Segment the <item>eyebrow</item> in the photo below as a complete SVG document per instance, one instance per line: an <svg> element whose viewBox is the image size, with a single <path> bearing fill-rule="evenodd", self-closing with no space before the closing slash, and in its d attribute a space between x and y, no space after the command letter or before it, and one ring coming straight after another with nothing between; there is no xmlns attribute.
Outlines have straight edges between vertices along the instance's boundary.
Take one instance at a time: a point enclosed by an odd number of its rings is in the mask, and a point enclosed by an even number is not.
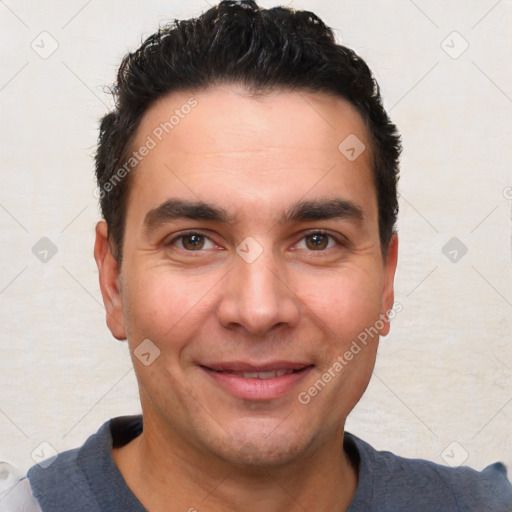
<svg viewBox="0 0 512 512"><path fill-rule="evenodd" d="M187 219L209 221L228 223L230 219L229 214L223 209L201 201L191 201L173 198L166 201L146 214L144 221L144 228L149 232L168 222L180 219Z"/></svg>
<svg viewBox="0 0 512 512"><path fill-rule="evenodd" d="M200 201L191 201L175 198L171 198L147 213L144 220L144 229L149 232L169 222L180 219L186 219L216 222L228 224L234 222L233 217L225 210L217 206ZM341 219L348 219L360 224L366 220L362 207L352 201L340 199L318 199L316 200L299 202L286 211L279 221L282 224L318 220Z"/></svg>
<svg viewBox="0 0 512 512"><path fill-rule="evenodd" d="M296 204L286 212L283 221L285 223L316 220L346 219L354 221L359 224L365 222L365 216L362 207L352 201L340 199L320 199L311 201L303 201Z"/></svg>

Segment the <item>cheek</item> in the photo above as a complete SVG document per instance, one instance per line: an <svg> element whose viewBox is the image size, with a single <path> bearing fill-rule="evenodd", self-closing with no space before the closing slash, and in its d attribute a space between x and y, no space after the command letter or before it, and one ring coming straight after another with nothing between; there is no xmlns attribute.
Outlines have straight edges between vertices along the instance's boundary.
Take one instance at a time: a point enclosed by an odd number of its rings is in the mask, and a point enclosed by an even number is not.
<svg viewBox="0 0 512 512"><path fill-rule="evenodd" d="M214 286L212 279L206 276L189 276L184 273L170 272L163 267L138 273L132 272L132 277L123 287L123 301L128 327L128 336L135 344L138 338L142 339L146 338L153 339L158 342L163 342L170 339L176 340L180 339L179 333L185 329L189 334L201 325L199 319L209 307L209 292Z"/></svg>
<svg viewBox="0 0 512 512"><path fill-rule="evenodd" d="M381 305L381 279L379 274L366 271L360 268L352 267L347 267L335 274L323 274L310 278L308 283L304 282L300 286L307 291L304 297L304 301L316 316L334 333L338 334L345 342L348 336L356 337L366 327L376 321L379 316Z"/></svg>
<svg viewBox="0 0 512 512"><path fill-rule="evenodd" d="M321 398L311 400L310 405L316 409L319 416L330 417L325 421L332 421L333 428L340 417L346 417L361 397L369 382L374 366L379 337L368 335L379 318L381 301L379 274L356 268L347 268L335 275L323 276L310 281L308 296L304 300L310 311L310 317L315 323L313 334L321 329L325 336L321 343L315 342L317 353L322 352L318 364L318 372L317 379L312 387L302 390L314 397L321 388ZM325 410L336 411L334 415L326 415Z"/></svg>

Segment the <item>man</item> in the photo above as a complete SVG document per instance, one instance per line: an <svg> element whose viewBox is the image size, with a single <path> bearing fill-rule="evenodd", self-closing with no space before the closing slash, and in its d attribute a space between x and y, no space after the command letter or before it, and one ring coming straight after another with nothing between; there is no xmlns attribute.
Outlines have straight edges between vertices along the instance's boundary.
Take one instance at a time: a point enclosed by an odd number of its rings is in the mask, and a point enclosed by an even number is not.
<svg viewBox="0 0 512 512"><path fill-rule="evenodd" d="M374 511L511 511L512 493L503 464L496 463L480 473L469 468L452 469L421 460L408 460L375 449L344 430L345 420L366 389L373 369L379 337L388 333L394 308L393 284L398 250L396 230L399 138L381 103L378 89L366 64L348 48L335 44L332 32L314 14L281 8L262 10L252 1L226 1L196 19L179 22L156 33L123 60L118 75L115 110L103 117L96 160L98 191L104 218L96 227L95 255L109 328L115 338L128 341L139 386L143 417L114 418L80 448L60 454L49 467L35 466L28 473L31 490L41 510L46 511Z"/></svg>

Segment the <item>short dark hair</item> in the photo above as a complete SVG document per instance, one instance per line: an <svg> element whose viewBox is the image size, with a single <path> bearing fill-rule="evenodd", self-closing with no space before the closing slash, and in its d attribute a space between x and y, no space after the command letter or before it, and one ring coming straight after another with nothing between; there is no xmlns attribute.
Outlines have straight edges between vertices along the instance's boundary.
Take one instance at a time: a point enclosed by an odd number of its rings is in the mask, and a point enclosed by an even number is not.
<svg viewBox="0 0 512 512"><path fill-rule="evenodd" d="M109 240L117 260L121 265L127 196L131 176L124 172L119 180L119 166L129 159L132 143L143 115L156 100L174 91L203 90L221 83L240 83L252 94L268 93L280 89L323 93L342 97L354 106L363 118L369 132L379 216L379 234L382 252L385 257L398 214L397 182L398 178L398 163L401 147L399 134L383 107L379 87L365 61L349 48L336 43L334 33L312 12L280 7L262 9L252 0L223 1L197 18L186 20L175 20L147 38L135 52L127 54L123 59L112 91L115 103L115 109L102 118L95 162L102 214L108 225Z"/></svg>

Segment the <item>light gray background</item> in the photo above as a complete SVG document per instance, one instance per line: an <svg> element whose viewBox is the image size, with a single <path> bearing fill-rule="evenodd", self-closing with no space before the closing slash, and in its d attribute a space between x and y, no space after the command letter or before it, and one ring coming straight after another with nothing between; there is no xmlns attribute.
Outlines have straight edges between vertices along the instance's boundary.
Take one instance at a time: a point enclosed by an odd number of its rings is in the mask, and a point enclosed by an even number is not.
<svg viewBox="0 0 512 512"><path fill-rule="evenodd" d="M511 188L512 4L511 0L431 1L296 0L287 5L314 11L335 29L339 39L365 57L381 85L386 107L403 134L403 146L399 231L401 243L395 296L404 308L394 321L391 334L382 340L375 374L366 394L349 419L347 429L380 448L449 464L465 463L479 469L498 459L512 465L512 377ZM100 218L94 191L92 158L99 119L112 104L103 87L113 81L122 55L135 48L164 21L198 15L209 3L205 1L0 0L0 49L1 161L0 216L1 242L0 299L1 322L0 393L0 458L26 470L39 457L80 445L106 418L139 412L137 389L126 344L115 341L107 330L92 252L95 222ZM45 236L55 244L58 252L44 262L31 252L34 245ZM443 248L453 236L467 247L467 255L453 247ZM261 1L264 8L279 4L273 1ZM57 42L58 47L52 55L46 55Z"/></svg>

